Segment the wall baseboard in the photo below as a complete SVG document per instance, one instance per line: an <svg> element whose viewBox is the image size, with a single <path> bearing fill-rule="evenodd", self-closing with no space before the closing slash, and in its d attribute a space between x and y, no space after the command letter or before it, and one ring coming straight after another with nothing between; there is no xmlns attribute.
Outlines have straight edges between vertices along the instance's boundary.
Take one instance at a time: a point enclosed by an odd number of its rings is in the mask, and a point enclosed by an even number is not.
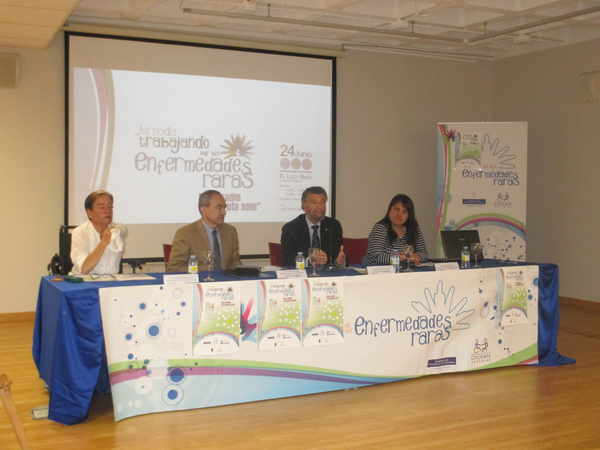
<svg viewBox="0 0 600 450"><path fill-rule="evenodd" d="M583 300L574 298L566 297L560 297L560 303L563 305L568 305L597 312L600 312L600 302L593 301L589 300Z"/></svg>
<svg viewBox="0 0 600 450"><path fill-rule="evenodd" d="M21 322L29 321L33 322L35 317L35 311L26 311L28 312L6 313L0 313L0 324L4 323L8 323Z"/></svg>

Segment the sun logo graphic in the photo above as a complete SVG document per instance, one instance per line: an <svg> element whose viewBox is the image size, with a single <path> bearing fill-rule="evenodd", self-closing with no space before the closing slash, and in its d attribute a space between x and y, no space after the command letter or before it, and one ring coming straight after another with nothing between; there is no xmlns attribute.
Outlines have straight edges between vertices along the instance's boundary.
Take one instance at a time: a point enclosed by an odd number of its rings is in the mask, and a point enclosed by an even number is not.
<svg viewBox="0 0 600 450"><path fill-rule="evenodd" d="M249 159L252 154L251 150L254 148L251 140L246 140L246 136L237 134L235 135L230 135L229 139L225 139L224 144L220 145L224 150L223 152L226 158L236 157L236 156L248 158Z"/></svg>
<svg viewBox="0 0 600 450"><path fill-rule="evenodd" d="M452 331L464 330L470 328L469 317L476 311L472 308L468 308L469 301L467 297L455 298L455 287L451 285L448 289L444 289L444 283L440 280L434 290L427 287L424 291L425 296L424 300L411 302L411 306L418 314L428 316L437 319L443 316L444 320L442 324L440 320L435 320L435 328L441 327L445 328L448 326Z"/></svg>
<svg viewBox="0 0 600 450"><path fill-rule="evenodd" d="M481 163L484 168L499 169L503 169L507 170L516 168L515 161L517 157L514 153L511 152L511 147L507 145L501 146L499 137L492 139L487 133L484 137L482 144L482 159Z"/></svg>

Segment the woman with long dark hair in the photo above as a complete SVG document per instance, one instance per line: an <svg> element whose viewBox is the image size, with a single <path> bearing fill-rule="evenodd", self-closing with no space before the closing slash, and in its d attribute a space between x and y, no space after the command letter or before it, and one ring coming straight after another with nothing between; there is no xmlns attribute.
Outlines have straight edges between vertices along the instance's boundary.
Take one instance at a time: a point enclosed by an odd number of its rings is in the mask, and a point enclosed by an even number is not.
<svg viewBox="0 0 600 450"><path fill-rule="evenodd" d="M403 254L409 244L415 250L411 257L411 261L418 264L427 258L427 252L424 239L416 218L414 204L410 197L404 194L397 194L390 201L386 215L372 227L368 240L368 247L366 259L367 265L375 265L390 264L390 256L394 251Z"/></svg>

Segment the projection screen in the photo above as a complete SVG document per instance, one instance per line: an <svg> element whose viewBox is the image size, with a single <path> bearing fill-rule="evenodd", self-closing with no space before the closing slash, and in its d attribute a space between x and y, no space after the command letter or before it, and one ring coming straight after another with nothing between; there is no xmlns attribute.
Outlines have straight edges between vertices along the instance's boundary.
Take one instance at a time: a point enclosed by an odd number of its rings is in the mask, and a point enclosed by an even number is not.
<svg viewBox="0 0 600 450"><path fill-rule="evenodd" d="M66 32L67 108L67 136L65 222L74 226L85 220L84 199L93 190L106 189L115 196L114 221L129 227L125 258L162 257L162 243L170 243L177 228L200 218L197 203L199 192L214 188L225 195L228 207L226 221L237 227L242 255L268 254L268 242L279 242L281 226L300 213L300 196L304 187L322 185L330 194L329 215L334 204L335 136L335 57L302 55L174 42L154 41Z"/></svg>

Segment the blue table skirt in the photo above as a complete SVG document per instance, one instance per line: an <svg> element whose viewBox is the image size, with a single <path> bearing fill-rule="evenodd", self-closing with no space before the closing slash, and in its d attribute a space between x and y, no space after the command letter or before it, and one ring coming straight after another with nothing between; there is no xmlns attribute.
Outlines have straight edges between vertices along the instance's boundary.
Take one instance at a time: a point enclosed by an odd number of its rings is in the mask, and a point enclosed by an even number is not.
<svg viewBox="0 0 600 450"><path fill-rule="evenodd" d="M99 304L98 289L104 287L157 284L162 284L162 274L153 274L155 280L120 282L87 282L83 283L53 282L50 277L42 278L39 289L33 340L33 356L40 375L50 389L49 418L62 424L75 424L86 420L94 392L108 393L110 389ZM558 283L558 267L553 264L539 264L540 271L539 284L539 320L538 343L539 366L550 366L574 363L573 359L560 355L557 350L557 337L559 322ZM504 265L496 261L484 261L483 267L498 267ZM215 278L222 281L240 279L218 273ZM356 275L356 271L344 270L331 273L335 275ZM428 266L416 270L434 270Z"/></svg>

